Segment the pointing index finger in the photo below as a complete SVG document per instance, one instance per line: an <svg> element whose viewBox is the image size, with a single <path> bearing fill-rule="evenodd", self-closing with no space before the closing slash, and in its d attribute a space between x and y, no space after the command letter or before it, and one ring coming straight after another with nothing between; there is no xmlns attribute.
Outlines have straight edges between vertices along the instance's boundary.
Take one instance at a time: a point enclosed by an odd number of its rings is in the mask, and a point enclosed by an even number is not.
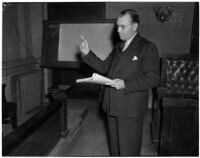
<svg viewBox="0 0 200 158"><path fill-rule="evenodd" d="M85 38L81 35L80 34L81 39L85 42L87 42Z"/></svg>

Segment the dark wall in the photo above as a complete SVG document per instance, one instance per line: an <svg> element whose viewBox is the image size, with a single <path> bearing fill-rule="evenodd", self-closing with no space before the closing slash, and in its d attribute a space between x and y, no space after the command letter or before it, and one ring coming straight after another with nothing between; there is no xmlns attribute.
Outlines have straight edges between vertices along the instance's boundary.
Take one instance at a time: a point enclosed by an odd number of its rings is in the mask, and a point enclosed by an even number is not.
<svg viewBox="0 0 200 158"><path fill-rule="evenodd" d="M199 2L196 2L194 8L193 24L192 31L191 43L190 48L190 53L191 55L199 57Z"/></svg>
<svg viewBox="0 0 200 158"><path fill-rule="evenodd" d="M84 19L95 19L93 20L100 19L104 19L105 17L105 3L99 2L91 3L93 2L69 2L65 3L48 3L48 20L69 20L80 19L78 20Z"/></svg>

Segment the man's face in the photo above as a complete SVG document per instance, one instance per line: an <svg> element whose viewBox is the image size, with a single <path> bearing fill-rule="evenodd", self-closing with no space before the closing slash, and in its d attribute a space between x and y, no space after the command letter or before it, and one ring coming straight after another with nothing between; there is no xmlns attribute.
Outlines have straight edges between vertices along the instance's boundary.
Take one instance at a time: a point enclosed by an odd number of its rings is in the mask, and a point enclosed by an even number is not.
<svg viewBox="0 0 200 158"><path fill-rule="evenodd" d="M128 40L136 33L138 24L137 23L133 23L131 19L130 15L126 14L126 15L118 17L117 24L118 29L117 29L119 36L122 41L126 41Z"/></svg>

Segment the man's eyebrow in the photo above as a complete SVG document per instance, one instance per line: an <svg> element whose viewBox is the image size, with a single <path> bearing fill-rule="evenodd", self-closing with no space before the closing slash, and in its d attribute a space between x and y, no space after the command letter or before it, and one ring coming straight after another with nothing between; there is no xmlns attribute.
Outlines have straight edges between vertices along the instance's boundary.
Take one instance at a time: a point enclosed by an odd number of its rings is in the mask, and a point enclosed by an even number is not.
<svg viewBox="0 0 200 158"><path fill-rule="evenodd" d="M125 27L127 25L120 24L122 25L118 24L120 25L116 24L118 26Z"/></svg>

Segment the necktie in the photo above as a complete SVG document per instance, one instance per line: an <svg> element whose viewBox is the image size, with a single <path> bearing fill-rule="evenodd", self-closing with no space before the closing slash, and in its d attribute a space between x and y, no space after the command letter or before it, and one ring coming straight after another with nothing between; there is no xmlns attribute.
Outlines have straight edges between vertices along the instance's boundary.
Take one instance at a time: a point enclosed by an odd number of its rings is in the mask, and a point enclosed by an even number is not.
<svg viewBox="0 0 200 158"><path fill-rule="evenodd" d="M122 53L125 46L125 42L122 42L120 48L120 50Z"/></svg>

